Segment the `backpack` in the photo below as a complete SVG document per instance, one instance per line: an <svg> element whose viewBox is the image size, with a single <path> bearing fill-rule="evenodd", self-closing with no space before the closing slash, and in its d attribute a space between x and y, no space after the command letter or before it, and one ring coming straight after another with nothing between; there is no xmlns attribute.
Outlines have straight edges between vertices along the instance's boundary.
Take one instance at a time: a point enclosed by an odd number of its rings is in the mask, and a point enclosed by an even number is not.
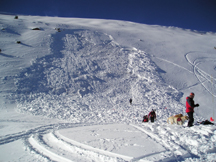
<svg viewBox="0 0 216 162"><path fill-rule="evenodd" d="M200 124L207 125L209 124L214 125L214 123L209 122L211 121L206 120L201 122L200 123Z"/></svg>
<svg viewBox="0 0 216 162"><path fill-rule="evenodd" d="M182 121L181 117L177 118L178 123L179 122Z"/></svg>

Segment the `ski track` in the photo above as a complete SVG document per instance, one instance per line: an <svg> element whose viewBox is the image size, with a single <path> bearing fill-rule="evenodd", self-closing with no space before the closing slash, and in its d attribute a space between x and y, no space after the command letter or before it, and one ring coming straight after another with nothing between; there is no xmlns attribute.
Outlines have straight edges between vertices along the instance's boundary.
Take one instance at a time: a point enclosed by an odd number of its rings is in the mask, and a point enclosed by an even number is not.
<svg viewBox="0 0 216 162"><path fill-rule="evenodd" d="M29 142L32 146L34 148L44 156L46 157L46 156L51 160L65 162L71 162L71 160L67 159L52 152L48 150L36 141L34 138L30 137L29 140Z"/></svg>
<svg viewBox="0 0 216 162"><path fill-rule="evenodd" d="M174 65L175 66L176 66L185 70L189 72L189 73L193 73L193 71L188 70L188 69L173 62L169 61L165 59L154 56L153 57L166 62Z"/></svg>
<svg viewBox="0 0 216 162"><path fill-rule="evenodd" d="M156 153L137 157L131 157L107 151L90 146L76 141L68 138L60 134L58 130L63 129L84 126L90 126L93 124L79 124L75 125L70 123L64 123L60 124L55 124L44 126L38 128L32 129L26 132L22 132L15 134L7 135L0 138L1 144L2 145L21 139L24 141L25 146L29 148L29 150L42 157L50 161L66 162L77 161L83 162L84 161L99 161L97 162L106 161L116 161L121 162L132 161L130 162L139 161L139 162L146 161L152 161L150 157L160 153L163 158L159 160L166 161L183 161L188 158L200 158L193 152L202 152L202 149L194 150L195 148L199 148L199 143L204 141L197 139L204 138L206 143L210 143L211 141L215 141L216 128L208 129L204 127L200 126L199 127L195 126L192 128L186 128L178 126L173 126L173 130L165 124L160 125L158 124L153 124L153 125L144 123L142 124L128 124L131 126L146 134L157 143L164 147L166 151ZM193 137L188 137L184 134L188 131L193 131ZM181 137L181 136L185 136L185 139ZM178 132L182 130L182 133Z"/></svg>
<svg viewBox="0 0 216 162"><path fill-rule="evenodd" d="M186 61L193 67L193 72L196 77L199 81L202 86L214 97L216 97L216 92L213 92L214 89L213 88L209 89L204 83L206 83L206 82L211 85L213 86L213 80L215 83L216 78L214 78L209 74L198 67L198 66L200 63L204 62L204 60L208 62L209 61L216 61L216 58L208 58L202 59L202 62L198 60L200 59L199 58L194 60L193 62L189 59L189 55L192 54L200 53L201 52L197 52L193 51L195 52L189 52L185 54ZM203 77L206 80L202 81Z"/></svg>
<svg viewBox="0 0 216 162"><path fill-rule="evenodd" d="M79 124L63 123L58 123L60 124L55 124L47 125L39 127L25 131L19 132L20 133L11 134L4 136L0 137L0 145L3 145L20 139L27 138L33 134L37 134L35 133L42 134L48 132L51 130L67 128L75 127L80 126L89 125L87 124Z"/></svg>
<svg viewBox="0 0 216 162"><path fill-rule="evenodd" d="M203 62L204 62L204 60L208 62L209 61L216 61L216 58L208 58L208 57L200 59L203 61L199 61L199 58L193 61L189 59L189 55L198 53L202 53L200 52L192 51L187 53L186 52L185 57L186 61L193 67L193 71L191 71L182 66L179 65L173 62L169 61L165 59L154 56L153 57L168 63L173 64L173 65L183 69L195 75L201 85L214 97L216 97L216 92L213 92L214 88L211 88L211 89L206 86L205 83L213 86L216 80L216 78L212 77L213 76L198 67L199 64ZM196 86L198 84L197 82ZM202 79L204 78L205 80Z"/></svg>

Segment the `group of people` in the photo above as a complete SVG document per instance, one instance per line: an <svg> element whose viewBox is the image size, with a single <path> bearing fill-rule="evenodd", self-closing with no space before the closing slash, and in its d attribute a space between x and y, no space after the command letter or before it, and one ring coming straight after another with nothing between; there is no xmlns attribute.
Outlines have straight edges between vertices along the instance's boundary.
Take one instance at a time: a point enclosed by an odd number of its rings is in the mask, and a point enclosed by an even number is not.
<svg viewBox="0 0 216 162"><path fill-rule="evenodd" d="M199 107L199 104L195 104L193 99L194 99L195 94L193 92L187 97L186 98L186 112L188 115L189 120L188 121L188 127L192 127L194 122L194 116L193 118L194 109L195 107ZM150 120L152 122L154 122L156 119L156 115L155 110L152 109L152 110L149 114L144 116L143 118L143 122L148 122Z"/></svg>
<svg viewBox="0 0 216 162"><path fill-rule="evenodd" d="M153 121L156 120L156 115L155 110L152 109L152 110L149 114L144 116L143 118L143 122L148 122L150 119L151 122L155 122Z"/></svg>

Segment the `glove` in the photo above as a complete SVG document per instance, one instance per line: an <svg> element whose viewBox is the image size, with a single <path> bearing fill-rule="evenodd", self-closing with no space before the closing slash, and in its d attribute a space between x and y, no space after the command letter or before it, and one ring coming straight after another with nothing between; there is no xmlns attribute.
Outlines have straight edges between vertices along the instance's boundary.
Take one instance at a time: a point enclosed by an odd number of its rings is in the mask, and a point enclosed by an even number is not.
<svg viewBox="0 0 216 162"><path fill-rule="evenodd" d="M199 107L199 104L196 104L195 107Z"/></svg>

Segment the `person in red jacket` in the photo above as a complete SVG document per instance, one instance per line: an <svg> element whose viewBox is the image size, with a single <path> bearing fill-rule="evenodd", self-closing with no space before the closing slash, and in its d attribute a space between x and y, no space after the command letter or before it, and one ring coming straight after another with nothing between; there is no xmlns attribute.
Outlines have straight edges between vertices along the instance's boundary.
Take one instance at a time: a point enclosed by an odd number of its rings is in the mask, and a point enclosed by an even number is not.
<svg viewBox="0 0 216 162"><path fill-rule="evenodd" d="M148 118L149 118L151 122L154 122L155 118L156 120L156 115L155 110L151 109L153 110L148 114Z"/></svg>
<svg viewBox="0 0 216 162"><path fill-rule="evenodd" d="M193 126L194 118L193 119L194 108L199 106L199 104L194 104L194 100L193 99L195 95L193 92L189 94L191 95L187 97L186 98L186 112L188 115L189 119L188 123L188 127L189 127Z"/></svg>

